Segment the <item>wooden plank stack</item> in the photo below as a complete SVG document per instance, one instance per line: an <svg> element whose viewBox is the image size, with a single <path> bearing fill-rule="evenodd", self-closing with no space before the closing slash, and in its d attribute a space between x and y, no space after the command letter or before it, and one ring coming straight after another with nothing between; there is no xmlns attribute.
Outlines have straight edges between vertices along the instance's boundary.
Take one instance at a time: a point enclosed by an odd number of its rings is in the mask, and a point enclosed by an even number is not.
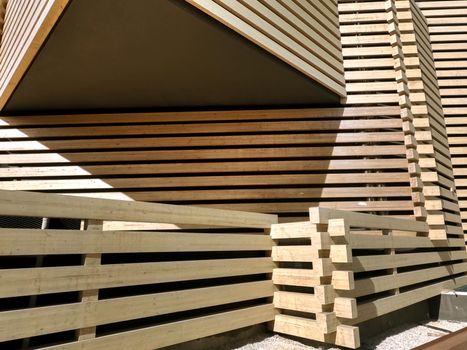
<svg viewBox="0 0 467 350"><path fill-rule="evenodd" d="M276 265L273 272L273 282L278 289L274 294L273 302L275 307L281 312L275 317L273 331L303 338L355 348L359 346L359 336L357 327L340 325L337 318L341 312L336 302L335 293L331 283L333 269L330 254L331 241L326 226L308 221L273 225L271 229L271 236L275 242L272 252L272 257ZM348 300L342 299L342 309L346 308L345 304Z"/></svg>
<svg viewBox="0 0 467 350"><path fill-rule="evenodd" d="M346 104L377 108L382 104L390 106L397 106L404 136L402 144L405 148L405 156L408 162L408 173L410 177L409 189L411 194L413 205L413 214L418 220L426 220L426 212L421 177L415 132L410 109L410 104L408 82L404 60L396 10L393 1L359 1L339 0L340 26L342 38L347 95Z"/></svg>
<svg viewBox="0 0 467 350"><path fill-rule="evenodd" d="M405 135L406 157L409 163L410 184L414 206L414 214L417 220L426 221L430 224L430 236L434 239L442 239L462 235L460 212L457 198L445 124L428 31L428 26L420 10L414 1L402 0L352 2L343 0L339 4L340 17L348 93L347 104L372 105L379 103L399 105Z"/></svg>
<svg viewBox="0 0 467 350"><path fill-rule="evenodd" d="M0 189L22 190L74 194L100 198L129 199L162 203L199 206L278 214L282 221L306 221L309 207L318 206L347 210L384 213L412 216L413 208L400 110L398 106L376 107L241 111L148 113L35 116L5 116L0 118L0 163L8 165L0 169Z"/></svg>
<svg viewBox="0 0 467 350"><path fill-rule="evenodd" d="M277 216L200 208L85 198L14 191L0 191L0 214L46 217L87 219L83 230L0 229L0 258L2 262L0 273L0 347L7 349L21 348L21 341L27 341L31 347L45 349L124 349L133 348L150 350L273 320L275 311L270 300L273 294L273 284L269 277L274 267L270 255L273 240L263 231L277 221ZM119 220L201 224L220 227L216 230L188 232L155 231L103 231L102 220ZM37 255L44 257L42 266L34 266L34 259ZM249 233L244 228L258 228Z"/></svg>
<svg viewBox="0 0 467 350"><path fill-rule="evenodd" d="M346 105L365 106L391 105L397 106L399 101L398 88L396 81L396 75L387 20L385 1L374 1L370 2L346 0L339 0L339 13L340 27L343 50L344 64L347 94Z"/></svg>
<svg viewBox="0 0 467 350"><path fill-rule="evenodd" d="M274 330L278 332L353 348L359 347L359 324L377 317L408 306L437 295L444 289L457 287L467 283L467 257L464 240L458 237L435 241L429 238L429 225L423 222L313 207L310 211L310 222L273 225L271 235L277 244L273 249L273 258L277 265L273 273L273 281L279 289L274 295L274 304L281 312L275 319ZM306 261L312 264L305 269L299 265ZM280 266L287 263L287 268Z"/></svg>
<svg viewBox="0 0 467 350"><path fill-rule="evenodd" d="M424 185L423 190L426 200L425 204L428 212L427 221L430 226L430 237L434 239L441 239L463 235L458 200L455 189L454 178L442 105L436 75L427 24L425 19L415 2L406 0L398 0L394 2L399 20L399 32L393 33L397 36L395 41L400 41L403 54L402 58L408 78L409 98L409 110L416 132L417 150L420 155L421 177Z"/></svg>
<svg viewBox="0 0 467 350"><path fill-rule="evenodd" d="M438 80L447 130L450 151L454 168L455 181L462 216L464 233L467 232L467 160L466 155L467 135L467 45L467 5L465 1L458 0L446 1L430 0L420 0L416 3L421 9L428 22L429 29ZM467 242L467 233L465 237Z"/></svg>

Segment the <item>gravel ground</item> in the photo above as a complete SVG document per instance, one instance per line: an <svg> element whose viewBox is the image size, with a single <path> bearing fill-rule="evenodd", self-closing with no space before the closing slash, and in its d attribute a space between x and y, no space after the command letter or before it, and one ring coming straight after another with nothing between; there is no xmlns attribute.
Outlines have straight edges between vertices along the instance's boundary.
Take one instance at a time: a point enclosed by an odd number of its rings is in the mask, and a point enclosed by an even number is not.
<svg viewBox="0 0 467 350"><path fill-rule="evenodd" d="M467 327L467 322L451 321L439 320L441 321L430 321L416 324L412 323L388 330L388 331L363 341L360 349L365 350L409 350L415 347L423 344L454 331ZM271 336L263 335L251 340L249 344L234 348L236 350L338 350L341 348L328 346L313 342L302 343L303 342L290 339L277 335Z"/></svg>

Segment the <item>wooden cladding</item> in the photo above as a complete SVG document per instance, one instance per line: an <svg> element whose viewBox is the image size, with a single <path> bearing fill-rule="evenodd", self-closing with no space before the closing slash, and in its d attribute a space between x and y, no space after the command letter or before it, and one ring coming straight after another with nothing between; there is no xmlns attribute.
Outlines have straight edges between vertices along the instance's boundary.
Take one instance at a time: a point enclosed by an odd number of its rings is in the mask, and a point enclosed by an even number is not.
<svg viewBox="0 0 467 350"><path fill-rule="evenodd" d="M347 95L347 104L373 106L380 104L391 105L399 105L406 136L404 141L408 163L418 171L411 173L411 185L415 216L420 220L428 220L431 228L430 234L432 238L441 238L461 234L460 219L451 161L442 107L426 20L414 1L401 0L381 1L362 1L358 2L343 0L339 1L339 10L343 49Z"/></svg>
<svg viewBox="0 0 467 350"><path fill-rule="evenodd" d="M400 40L395 32L398 20L393 1L386 2L382 1L367 2L363 1L358 2L343 0L339 2L340 29L342 37L347 96L346 105L371 106L376 107L382 104L390 106L399 106L400 115L402 122L404 134L404 144L406 151L406 157L409 164L410 186L415 218L419 220L425 220L426 214L420 176L420 168L415 139L415 129L411 120L407 117L410 113L408 104L409 98L408 83Z"/></svg>
<svg viewBox="0 0 467 350"><path fill-rule="evenodd" d="M7 5L0 50L0 109L4 107L8 99L26 71L57 20L68 3L68 0L32 0L28 1L16 0L9 0Z"/></svg>
<svg viewBox="0 0 467 350"><path fill-rule="evenodd" d="M396 0L395 6L399 22L397 27L402 49L405 71L407 76L409 93L407 102L407 107L410 114L406 117L411 117L416 131L417 150L420 158L419 163L422 171L421 176L424 186L425 204L428 212L427 221L430 225L430 237L435 238L446 238L448 234L457 235L462 234L460 214L456 192L444 117L428 30L428 26L424 17L414 1L402 1Z"/></svg>
<svg viewBox="0 0 467 350"><path fill-rule="evenodd" d="M186 0L191 4L223 23L326 87L342 97L346 94L344 83L342 57L336 0L301 0L285 1L243 0L239 1L227 0Z"/></svg>
<svg viewBox="0 0 467 350"><path fill-rule="evenodd" d="M467 232L467 148L467 66L467 5L465 1L416 1L427 19L438 80L447 130L450 151L454 168L455 183L460 205L464 231Z"/></svg>
<svg viewBox="0 0 467 350"><path fill-rule="evenodd" d="M394 60L392 56L392 50L388 28L387 15L384 1L365 2L361 1L339 0L339 15L341 36L343 51L347 96L346 105L375 105L380 104L397 105L399 101L397 90L396 73L394 67Z"/></svg>
<svg viewBox="0 0 467 350"><path fill-rule="evenodd" d="M407 161L403 127L398 106L389 107L246 111L124 114L60 116L2 117L0 163L9 165L0 169L0 188L76 194L95 197L181 204L279 214L282 220L293 221L306 216L309 207L320 206L358 211L411 215L413 211L409 181L409 165Z"/></svg>

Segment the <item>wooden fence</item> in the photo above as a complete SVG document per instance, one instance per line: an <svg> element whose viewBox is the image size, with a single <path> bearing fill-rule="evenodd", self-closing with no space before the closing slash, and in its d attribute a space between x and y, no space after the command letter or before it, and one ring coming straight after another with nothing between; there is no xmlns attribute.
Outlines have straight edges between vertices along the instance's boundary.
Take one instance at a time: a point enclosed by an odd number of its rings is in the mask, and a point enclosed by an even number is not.
<svg viewBox="0 0 467 350"><path fill-rule="evenodd" d="M194 207L67 196L16 191L0 191L0 215L57 218L75 218L83 220L82 230L34 229L0 229L0 336L1 346L10 349L30 347L45 349L95 349L122 348L154 349L274 320L273 331L353 348L359 347L359 325L363 322L438 295L442 289L456 287L467 283L467 254L462 237L434 240L429 237L429 225L425 222L322 208L310 208L310 221L277 224L277 216L271 215ZM192 230L140 231L108 231L103 229L103 220L117 220L192 225Z"/></svg>
<svg viewBox="0 0 467 350"><path fill-rule="evenodd" d="M0 215L85 219L83 230L0 229L0 344L0 348L13 349L30 346L45 349L110 349L154 349L273 320L275 311L270 299L273 294L273 284L269 277L274 266L270 256L273 241L264 231L277 221L277 216L232 211L125 201L95 199L13 191L0 191ZM155 232L151 231L103 231L103 220L115 220L200 225L217 228L200 230Z"/></svg>
<svg viewBox="0 0 467 350"><path fill-rule="evenodd" d="M320 208L311 208L309 222L272 225L271 236L276 243L272 255L277 266L273 273L273 281L280 290L274 293L274 304L281 312L275 317L274 330L277 332L353 348L360 347L359 328L360 323L411 305L437 295L444 289L467 284L467 255L463 238L454 238L434 241L428 237L430 227L423 222Z"/></svg>

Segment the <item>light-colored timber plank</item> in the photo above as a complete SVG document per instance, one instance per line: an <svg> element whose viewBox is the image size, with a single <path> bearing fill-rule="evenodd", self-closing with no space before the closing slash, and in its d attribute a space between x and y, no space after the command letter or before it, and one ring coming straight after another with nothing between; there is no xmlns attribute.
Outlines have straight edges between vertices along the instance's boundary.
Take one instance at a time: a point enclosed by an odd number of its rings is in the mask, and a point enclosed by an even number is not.
<svg viewBox="0 0 467 350"><path fill-rule="evenodd" d="M271 273L273 268L273 261L269 258L248 258L190 261L162 262L148 263L118 264L95 266L83 266L12 269L4 269L0 271L0 279L4 282L0 287L0 297L7 297L42 294L71 291L88 290L116 287L191 280L265 273Z"/></svg>
<svg viewBox="0 0 467 350"><path fill-rule="evenodd" d="M27 309L3 312L0 321L0 340L5 341L87 327L153 316L242 301L273 296L273 286L271 281L260 281L185 290L102 300Z"/></svg>

